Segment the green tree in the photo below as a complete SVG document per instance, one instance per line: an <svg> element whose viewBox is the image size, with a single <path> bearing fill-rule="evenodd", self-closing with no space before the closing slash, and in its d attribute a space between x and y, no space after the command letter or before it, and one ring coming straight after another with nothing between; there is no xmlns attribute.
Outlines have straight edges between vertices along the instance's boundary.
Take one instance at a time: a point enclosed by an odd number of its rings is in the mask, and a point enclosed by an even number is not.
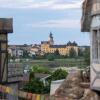
<svg viewBox="0 0 100 100"><path fill-rule="evenodd" d="M78 51L78 55L79 57L83 57L83 52L79 47Z"/></svg>
<svg viewBox="0 0 100 100"><path fill-rule="evenodd" d="M32 81L33 79L34 77L35 79L34 72L30 71L29 76L29 81Z"/></svg>
<svg viewBox="0 0 100 100"><path fill-rule="evenodd" d="M75 58L77 56L76 52L74 48L71 48L69 52L69 57L71 58Z"/></svg>
<svg viewBox="0 0 100 100"><path fill-rule="evenodd" d="M58 70L54 71L52 75L51 74L52 80L56 80L65 79L68 73L67 72L67 71L60 69L56 69Z"/></svg>
<svg viewBox="0 0 100 100"><path fill-rule="evenodd" d="M30 77L31 75L31 80L25 85L23 89L25 90L23 91L32 92L30 93L44 94L50 93L50 87L51 81L63 79L65 79L68 73L67 72L67 71L60 69L58 69L52 73L51 76L52 77L50 77L46 80L50 83L49 84L45 84L44 86L43 82L36 78L35 78L33 73L31 73L31 74ZM35 70L36 70L36 69L35 68ZM33 79L33 77L34 77L34 78Z"/></svg>
<svg viewBox="0 0 100 100"><path fill-rule="evenodd" d="M23 56L21 57L26 58L30 58L29 53L28 51L24 50L23 51Z"/></svg>
<svg viewBox="0 0 100 100"><path fill-rule="evenodd" d="M59 80L64 79L67 77L68 73L67 71L60 69L56 69L58 70L55 70L47 80L48 80L49 84L51 84L51 81Z"/></svg>
<svg viewBox="0 0 100 100"><path fill-rule="evenodd" d="M8 53L8 59L11 59L11 55L12 54Z"/></svg>
<svg viewBox="0 0 100 100"><path fill-rule="evenodd" d="M54 54L48 54L47 59L50 61L54 61L55 57Z"/></svg>
<svg viewBox="0 0 100 100"><path fill-rule="evenodd" d="M90 48L86 48L84 52L84 60L87 65L90 65Z"/></svg>
<svg viewBox="0 0 100 100"><path fill-rule="evenodd" d="M38 79L34 78L34 79L30 81L25 85L23 89L25 90L23 91L25 91L38 94L45 94L46 92L46 94L50 92L50 88L48 86L44 86L43 82Z"/></svg>
<svg viewBox="0 0 100 100"><path fill-rule="evenodd" d="M33 65L30 70L30 72L35 73L39 73L50 74L50 70L48 68L40 66L36 64L37 65Z"/></svg>
<svg viewBox="0 0 100 100"><path fill-rule="evenodd" d="M56 51L54 53L55 56L59 56L60 54L58 49L56 49Z"/></svg>
<svg viewBox="0 0 100 100"><path fill-rule="evenodd" d="M11 59L14 60L18 57L15 56L11 56Z"/></svg>

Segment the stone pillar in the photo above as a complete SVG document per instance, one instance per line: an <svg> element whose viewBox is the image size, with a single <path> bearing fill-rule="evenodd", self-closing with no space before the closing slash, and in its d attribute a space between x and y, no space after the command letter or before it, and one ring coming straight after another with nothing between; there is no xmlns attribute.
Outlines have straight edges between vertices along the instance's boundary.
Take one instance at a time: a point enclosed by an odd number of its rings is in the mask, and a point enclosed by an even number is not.
<svg viewBox="0 0 100 100"><path fill-rule="evenodd" d="M97 31L95 31L97 30L93 31L92 36L92 56L93 54L92 58L94 62L95 61L97 60Z"/></svg>
<svg viewBox="0 0 100 100"><path fill-rule="evenodd" d="M95 36L94 31L92 31L91 40L91 47L92 45L91 50L91 55L92 53L91 59L92 63L94 61L95 55L94 56L95 52L95 38L94 34Z"/></svg>
<svg viewBox="0 0 100 100"><path fill-rule="evenodd" d="M94 40L95 38L94 42L95 41L94 47L95 45L95 54L94 52L96 63L98 59L98 40L97 33L97 29L94 34L95 36Z"/></svg>
<svg viewBox="0 0 100 100"><path fill-rule="evenodd" d="M12 33L13 31L12 19L2 18L0 18L0 84L7 84L8 80L7 82L8 78L8 47L7 49L8 45L8 33ZM0 100L4 100L6 97L4 93L1 93L0 98Z"/></svg>
<svg viewBox="0 0 100 100"><path fill-rule="evenodd" d="M98 42L98 63L100 63L100 30L98 30L97 34L98 38L97 36Z"/></svg>
<svg viewBox="0 0 100 100"><path fill-rule="evenodd" d="M0 18L0 83L2 84L7 82L8 76L8 58L7 60L8 56L8 49L7 51L8 43L8 39L7 41L8 37L8 33L12 33L13 31L13 30L12 26L13 28L12 23L12 19L2 18Z"/></svg>

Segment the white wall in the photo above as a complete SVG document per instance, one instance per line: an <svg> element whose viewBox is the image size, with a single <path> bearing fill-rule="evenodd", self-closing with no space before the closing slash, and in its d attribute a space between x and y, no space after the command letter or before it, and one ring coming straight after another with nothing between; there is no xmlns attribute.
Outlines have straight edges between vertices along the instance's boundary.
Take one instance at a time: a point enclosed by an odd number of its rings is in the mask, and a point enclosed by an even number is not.
<svg viewBox="0 0 100 100"><path fill-rule="evenodd" d="M51 82L50 95L54 95L56 91L60 86L63 82L65 80L56 80L58 81L53 81Z"/></svg>

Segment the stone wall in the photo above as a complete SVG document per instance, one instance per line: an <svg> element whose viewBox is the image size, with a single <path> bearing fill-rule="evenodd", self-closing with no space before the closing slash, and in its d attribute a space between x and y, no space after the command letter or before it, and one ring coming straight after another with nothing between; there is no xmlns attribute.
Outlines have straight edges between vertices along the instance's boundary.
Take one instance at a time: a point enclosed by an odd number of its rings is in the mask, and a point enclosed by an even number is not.
<svg viewBox="0 0 100 100"><path fill-rule="evenodd" d="M86 84L82 84L83 82L82 75L83 75L81 71L76 71L69 73L69 75L68 76L63 83L56 92L55 95L55 97L56 95L58 99L56 100L100 100L100 98L98 94L90 89L89 84L88 86L86 82Z"/></svg>

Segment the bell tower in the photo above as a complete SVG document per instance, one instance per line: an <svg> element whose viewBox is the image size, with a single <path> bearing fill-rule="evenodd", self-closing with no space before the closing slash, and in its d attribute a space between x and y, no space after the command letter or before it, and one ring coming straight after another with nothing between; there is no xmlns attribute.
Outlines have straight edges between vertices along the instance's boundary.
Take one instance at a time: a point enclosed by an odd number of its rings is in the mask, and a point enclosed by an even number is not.
<svg viewBox="0 0 100 100"><path fill-rule="evenodd" d="M54 43L53 37L51 32L50 31L49 40L50 45L53 45Z"/></svg>

